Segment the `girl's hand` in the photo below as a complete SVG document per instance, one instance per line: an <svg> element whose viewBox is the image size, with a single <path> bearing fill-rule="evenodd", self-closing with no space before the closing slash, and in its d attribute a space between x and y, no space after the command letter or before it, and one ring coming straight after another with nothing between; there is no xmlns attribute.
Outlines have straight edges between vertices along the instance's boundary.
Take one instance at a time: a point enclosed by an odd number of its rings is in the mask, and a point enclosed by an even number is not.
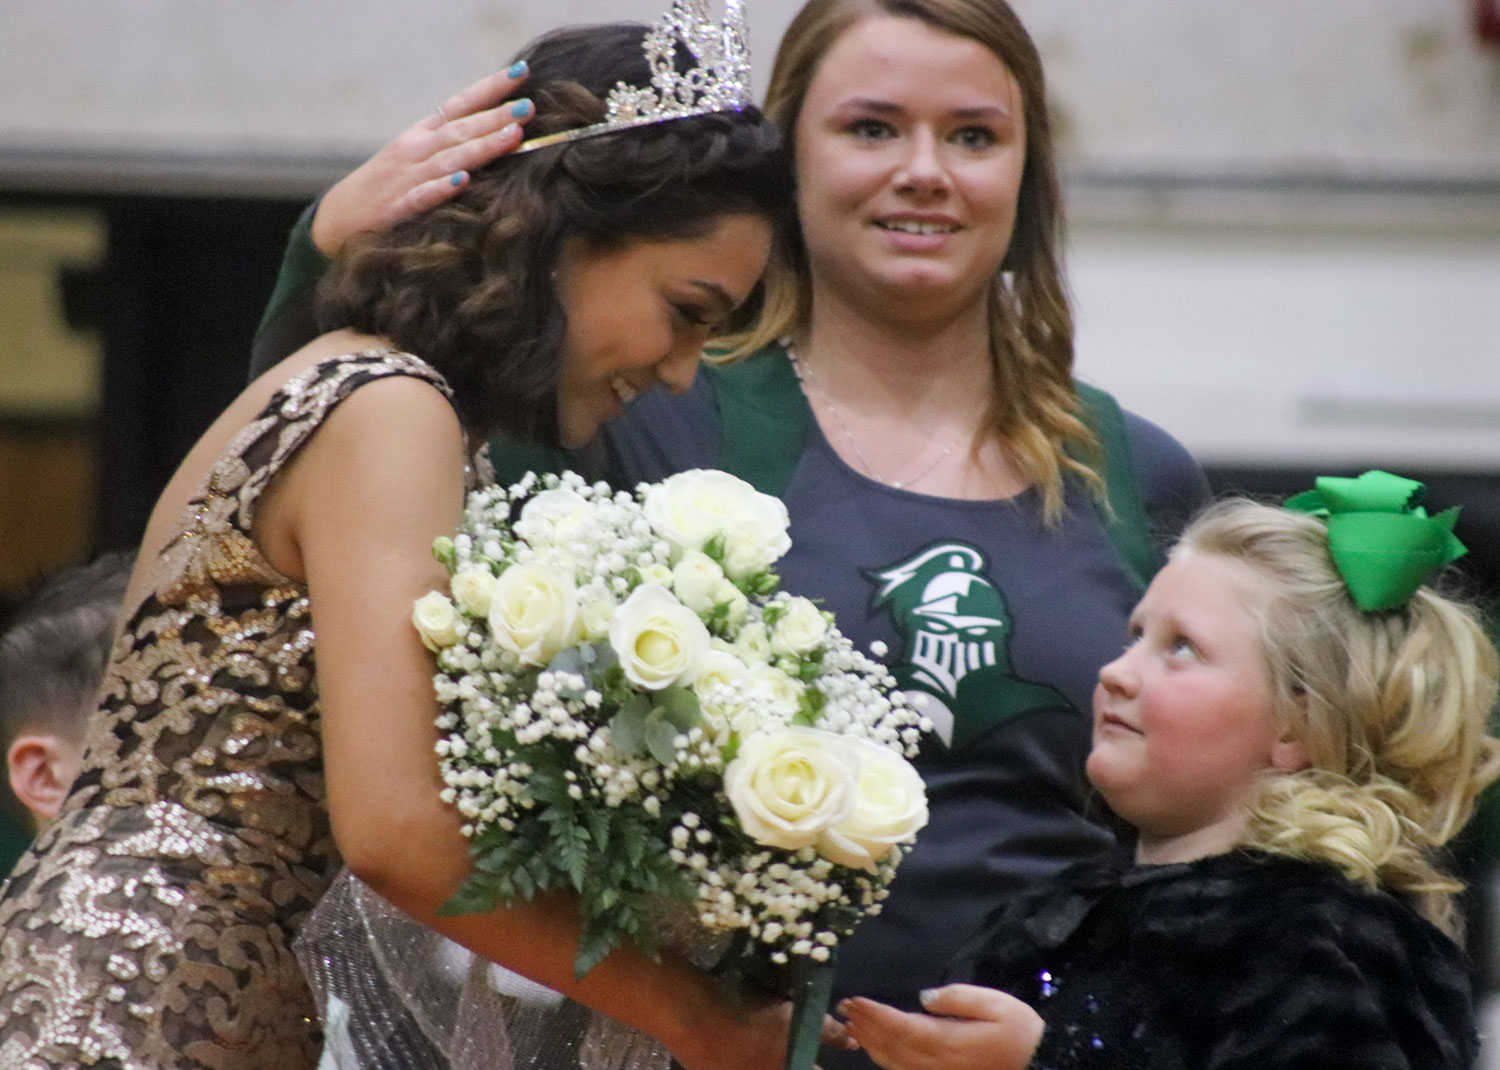
<svg viewBox="0 0 1500 1070"><path fill-rule="evenodd" d="M849 1034L877 1064L889 1070L1022 1070L1029 1062L1043 1033L1043 1021L1031 1007L1005 992L978 986L958 984L923 992L923 1005L928 1013L907 1013L860 996L842 1001L838 1009L846 1018Z"/></svg>
<svg viewBox="0 0 1500 1070"><path fill-rule="evenodd" d="M324 255L335 256L352 236L363 231L379 231L430 209L455 195L468 183L469 171L513 150L522 140L522 126L533 114L529 99L506 100L527 76L525 64L519 62L506 71L489 75L450 97L331 188L319 204L310 229L314 243Z"/></svg>

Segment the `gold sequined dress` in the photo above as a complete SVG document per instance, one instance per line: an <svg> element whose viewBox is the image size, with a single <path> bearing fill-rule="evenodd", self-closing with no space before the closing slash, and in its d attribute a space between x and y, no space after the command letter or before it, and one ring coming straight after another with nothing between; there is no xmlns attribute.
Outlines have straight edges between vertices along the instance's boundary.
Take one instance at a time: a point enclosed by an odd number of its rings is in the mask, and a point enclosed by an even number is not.
<svg viewBox="0 0 1500 1070"><path fill-rule="evenodd" d="M267 485L341 400L365 383L391 375L420 377L449 393L439 374L414 356L375 350L321 362L282 388L258 417L232 440L185 511L177 532L156 561L144 599L126 618L88 736L81 773L60 815L19 863L0 897L0 1067L10 1070L86 1065L126 1070L209 1067L219 1070L299 1070L316 1066L322 1041L311 998L289 944L339 868L325 801L311 609L305 587L281 575L261 556L250 537L256 504Z"/></svg>

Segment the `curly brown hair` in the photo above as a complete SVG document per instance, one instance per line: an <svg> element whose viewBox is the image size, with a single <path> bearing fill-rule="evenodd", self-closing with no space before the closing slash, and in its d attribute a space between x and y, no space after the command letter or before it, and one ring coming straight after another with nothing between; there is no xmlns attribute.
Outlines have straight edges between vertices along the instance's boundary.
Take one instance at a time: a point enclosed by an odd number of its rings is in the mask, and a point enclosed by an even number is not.
<svg viewBox="0 0 1500 1070"><path fill-rule="evenodd" d="M707 234L726 217L752 214L779 229L789 226L794 201L790 169L777 128L749 105L741 110L684 118L583 139L500 159L475 173L467 190L421 218L352 241L323 280L317 297L320 329L346 327L381 336L430 362L452 385L460 420L474 434L557 444L556 394L566 322L552 276L564 243L577 238L594 249L615 249L631 242L692 239ZM526 88L537 108L528 137L588 125L605 117L604 95L619 81L647 86L651 76L640 45L647 27L633 23L612 23L554 30L520 52L531 68Z"/></svg>

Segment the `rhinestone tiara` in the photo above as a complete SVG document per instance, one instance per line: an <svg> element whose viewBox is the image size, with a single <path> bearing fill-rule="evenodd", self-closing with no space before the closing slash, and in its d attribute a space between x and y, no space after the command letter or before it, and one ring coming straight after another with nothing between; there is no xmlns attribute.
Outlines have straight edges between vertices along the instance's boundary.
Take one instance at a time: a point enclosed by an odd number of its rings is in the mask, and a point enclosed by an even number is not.
<svg viewBox="0 0 1500 1070"><path fill-rule="evenodd" d="M643 51L651 72L651 86L637 87L621 81L606 95L607 116L599 123L525 140L515 151L519 153L560 143L655 123L699 115L738 110L752 103L747 29L743 0L725 0L722 25L711 18L708 0L675 0L643 37ZM687 73L679 73L674 62L679 42L685 45L696 61Z"/></svg>

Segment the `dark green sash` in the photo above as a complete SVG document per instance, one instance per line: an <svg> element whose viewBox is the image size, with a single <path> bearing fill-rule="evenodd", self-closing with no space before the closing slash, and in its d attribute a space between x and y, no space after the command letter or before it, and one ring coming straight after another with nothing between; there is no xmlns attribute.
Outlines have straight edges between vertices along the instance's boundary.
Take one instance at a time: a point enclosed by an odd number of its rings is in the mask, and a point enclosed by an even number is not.
<svg viewBox="0 0 1500 1070"><path fill-rule="evenodd" d="M1096 502L1105 530L1120 557L1128 575L1142 593L1162 563L1162 557L1153 540L1123 412L1113 396L1103 390L1081 383L1074 384L1083 408L1083 418L1099 439L1103 455L1103 476L1105 480L1108 508L1103 508Z"/></svg>
<svg viewBox="0 0 1500 1070"><path fill-rule="evenodd" d="M792 478L814 420L791 363L780 347L772 346L728 365L705 365L702 370L713 389L725 436L719 466L756 486L760 491L780 497ZM1132 582L1142 592L1162 561L1151 539L1149 522L1132 456L1123 412L1109 393L1080 383L1077 387L1085 421L1098 436L1103 453L1107 503L1096 503L1103 525Z"/></svg>

